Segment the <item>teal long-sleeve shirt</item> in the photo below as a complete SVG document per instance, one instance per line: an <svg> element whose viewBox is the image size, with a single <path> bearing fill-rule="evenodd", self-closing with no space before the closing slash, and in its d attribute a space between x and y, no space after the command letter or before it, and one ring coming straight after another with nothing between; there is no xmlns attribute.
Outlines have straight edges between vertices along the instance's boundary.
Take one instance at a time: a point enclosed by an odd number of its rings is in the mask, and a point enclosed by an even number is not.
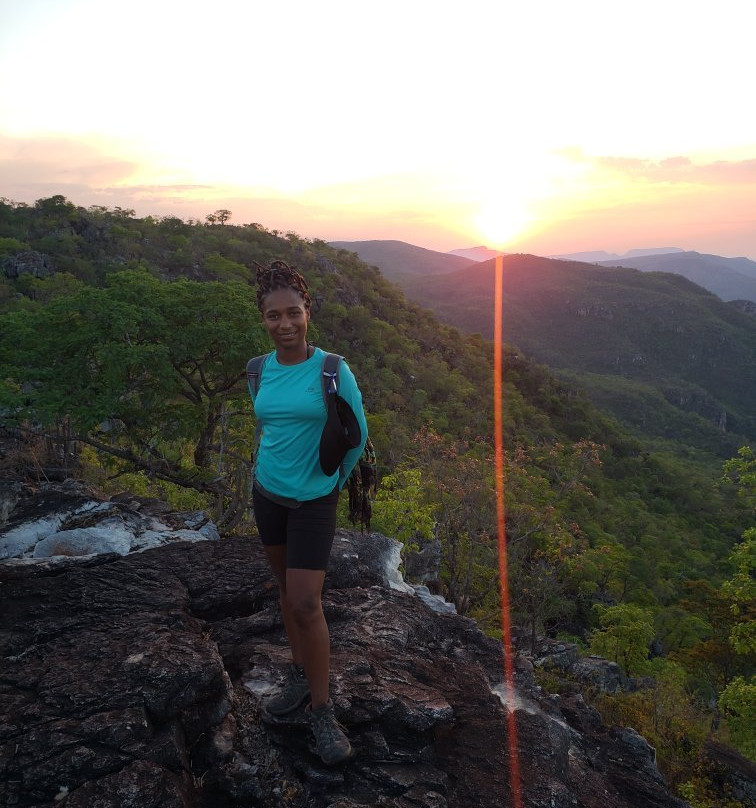
<svg viewBox="0 0 756 808"><path fill-rule="evenodd" d="M250 391L256 416L263 428L256 458L255 477L264 489L282 497L306 501L330 494L336 485L341 489L362 453L367 437L367 426L360 392L353 374L344 360L339 365L338 392L349 404L357 417L361 433L361 444L347 453L340 470L330 476L324 475L319 462L319 442L327 416L322 390L322 368L325 352L316 347L313 355L305 361L294 365L283 365L278 362L275 351L265 358L261 371L260 382L256 397Z"/></svg>

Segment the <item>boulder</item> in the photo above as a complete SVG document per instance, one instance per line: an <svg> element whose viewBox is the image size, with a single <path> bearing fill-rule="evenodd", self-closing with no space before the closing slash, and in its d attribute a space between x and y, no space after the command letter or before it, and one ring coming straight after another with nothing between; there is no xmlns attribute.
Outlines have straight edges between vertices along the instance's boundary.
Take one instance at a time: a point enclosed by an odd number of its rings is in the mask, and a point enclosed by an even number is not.
<svg viewBox="0 0 756 808"><path fill-rule="evenodd" d="M167 503L155 499L118 495L108 500L80 483L69 481L62 485L46 484L39 487L5 483L0 490L0 559L16 559L26 563L34 560L79 557L110 553L123 555L178 541L201 541L219 539L218 531L203 511L173 513Z"/></svg>
<svg viewBox="0 0 756 808"><path fill-rule="evenodd" d="M400 808L497 808L515 803L515 789L526 808L638 808L684 808L685 804L668 792L654 762L653 750L632 731L606 728L583 700L551 698L535 685L530 663L515 657L513 690L503 687L501 645L483 635L469 618L434 612L419 597L394 587L385 567L394 548L371 535L339 531L323 599L332 639L332 693L338 718L346 726L357 754L352 762L328 769L313 755L303 712L269 723L262 721L262 702L281 688L289 655L277 603L278 593L256 536L212 541L177 541L139 552L58 559L57 563L0 563L0 663L0 806L134 806L156 808L232 808L251 805L333 808L379 805Z"/></svg>
<svg viewBox="0 0 756 808"><path fill-rule="evenodd" d="M56 270L50 257L42 253L31 250L24 250L13 255L9 255L0 259L0 266L8 279L15 279L24 274L30 274L38 278L48 277L54 274Z"/></svg>
<svg viewBox="0 0 756 808"><path fill-rule="evenodd" d="M436 539L425 544L418 550L406 553L405 560L405 574L408 581L421 584L437 582L440 577L442 554L441 542Z"/></svg>

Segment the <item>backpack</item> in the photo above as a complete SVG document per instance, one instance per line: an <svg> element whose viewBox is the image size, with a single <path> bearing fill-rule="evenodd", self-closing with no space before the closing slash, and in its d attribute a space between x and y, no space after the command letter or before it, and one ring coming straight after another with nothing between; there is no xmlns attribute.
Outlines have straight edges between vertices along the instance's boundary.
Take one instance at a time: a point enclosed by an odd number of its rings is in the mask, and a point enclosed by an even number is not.
<svg viewBox="0 0 756 808"><path fill-rule="evenodd" d="M339 442L339 450L342 454L349 448L353 448L359 444L359 425L349 406L338 394L338 379L339 367L343 357L333 353L326 353L323 360L321 377L322 383L322 393L327 415L327 420L321 440L320 453L321 466L334 469L329 473L334 473L340 466L339 459L332 457L334 449L331 445L335 440ZM259 389L263 365L270 353L251 358L246 367L247 381L254 400ZM262 425L257 421L252 456L253 465L259 442ZM350 424L349 430L343 425L347 420Z"/></svg>

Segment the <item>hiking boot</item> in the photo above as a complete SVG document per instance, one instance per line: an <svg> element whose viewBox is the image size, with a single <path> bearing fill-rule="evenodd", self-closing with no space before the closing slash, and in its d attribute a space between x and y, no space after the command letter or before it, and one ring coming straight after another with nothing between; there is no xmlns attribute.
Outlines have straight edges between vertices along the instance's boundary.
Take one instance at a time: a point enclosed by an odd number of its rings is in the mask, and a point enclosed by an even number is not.
<svg viewBox="0 0 756 808"><path fill-rule="evenodd" d="M310 691L303 666L298 664L290 664L287 682L282 692L277 696L267 701L264 706L265 711L272 716L282 716L294 712L310 697Z"/></svg>
<svg viewBox="0 0 756 808"><path fill-rule="evenodd" d="M343 728L334 715L333 702L329 701L315 709L308 707L307 712L315 740L314 752L319 755L324 764L331 766L347 760L352 756L352 748Z"/></svg>

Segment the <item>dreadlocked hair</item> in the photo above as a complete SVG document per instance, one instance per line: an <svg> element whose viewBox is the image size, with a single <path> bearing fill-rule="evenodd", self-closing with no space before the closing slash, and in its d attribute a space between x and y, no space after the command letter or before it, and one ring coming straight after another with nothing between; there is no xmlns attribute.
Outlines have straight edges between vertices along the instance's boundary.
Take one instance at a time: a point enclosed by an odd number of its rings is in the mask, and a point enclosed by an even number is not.
<svg viewBox="0 0 756 808"><path fill-rule="evenodd" d="M278 289L291 289L301 296L306 310L309 312L311 307L311 297L308 290L308 285L301 273L295 267L287 265L283 260L274 260L268 268L257 264L257 292L256 290L258 308L262 311L264 297L271 292Z"/></svg>

